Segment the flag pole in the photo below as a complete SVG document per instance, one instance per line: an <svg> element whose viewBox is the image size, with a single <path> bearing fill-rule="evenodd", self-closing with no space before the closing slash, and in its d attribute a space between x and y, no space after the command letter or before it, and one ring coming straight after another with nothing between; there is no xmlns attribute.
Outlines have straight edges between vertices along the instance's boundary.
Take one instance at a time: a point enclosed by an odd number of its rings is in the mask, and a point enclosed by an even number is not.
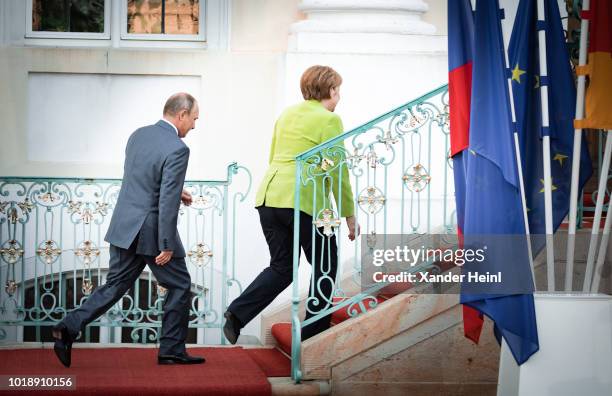
<svg viewBox="0 0 612 396"><path fill-rule="evenodd" d="M602 235L602 239L601 244L599 248L599 252L592 285L591 292L597 293L599 291L599 287L605 259L608 247L609 241L610 232L612 225L612 213L608 213L605 223L604 228ZM612 141L612 130L609 130L607 136L607 142L608 140ZM603 177L607 178L607 173Z"/></svg>
<svg viewBox="0 0 612 396"><path fill-rule="evenodd" d="M577 223L577 208L579 188L579 175L581 158L582 128L575 128L574 133L570 198L569 223L565 275L565 291L573 291L573 277L575 249L575 238ZM585 73L579 73L577 81L577 93L575 113L575 121L583 120L584 114L585 86L586 80ZM589 20L583 17L581 21L581 30L579 46L579 68L583 68L586 64L587 60L587 42L589 26ZM590 0L583 0L582 11L588 11L590 8Z"/></svg>
<svg viewBox="0 0 612 396"><path fill-rule="evenodd" d="M522 168L522 160L519 142L513 92L512 84L512 80L510 76L508 76L507 81L512 122L514 131L513 133L515 150L518 172L521 200L526 237L529 259L533 283L534 291L536 290L536 282L534 268L533 256L528 217L527 210L525 189ZM504 44L504 53L506 70L510 70L508 51L506 50Z"/></svg>
<svg viewBox="0 0 612 396"><path fill-rule="evenodd" d="M583 292L589 292L591 288L595 255L597 249L599 232L603 208L604 200L606 193L607 180L612 154L612 135L608 134L606 140L604 155L600 174L600 178L596 205L595 214L590 241L583 287Z"/></svg>
<svg viewBox="0 0 612 396"><path fill-rule="evenodd" d="M540 89L542 121L543 143L544 196L545 200L546 250L547 262L547 279L548 291L555 291L554 246L554 239L552 205L552 185L550 147L549 114L548 97L546 47L546 38L544 0L537 0L537 8L538 24L544 25L538 27L539 59L541 88Z"/></svg>

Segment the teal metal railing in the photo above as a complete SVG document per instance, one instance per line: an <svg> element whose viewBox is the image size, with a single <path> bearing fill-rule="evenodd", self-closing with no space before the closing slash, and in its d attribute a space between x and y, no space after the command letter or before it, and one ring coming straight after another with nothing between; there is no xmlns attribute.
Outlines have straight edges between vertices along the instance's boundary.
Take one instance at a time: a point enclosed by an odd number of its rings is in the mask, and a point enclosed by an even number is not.
<svg viewBox="0 0 612 396"><path fill-rule="evenodd" d="M301 328L340 309L347 309L351 317L366 311L365 306L376 307L376 294L385 284L363 285L360 278L362 272L360 248L364 241L369 247L381 235L396 234L455 233L456 226L450 152L448 97L448 87L445 85L297 156L296 165L292 313L292 376L295 381L301 380ZM310 260L313 266L319 265L325 282L333 282L333 294L327 301L316 301L305 309L312 315L306 321L299 318L300 301L298 267L300 255L299 240L301 195L307 188L317 212L313 214L312 236L316 233L326 238L336 235L338 243L338 268L335 278L331 279L329 267L324 265L323 254L315 250L317 244L313 244ZM342 213L342 202L334 203L330 196L331 187L336 183L341 192L342 167L347 167L354 195L355 214L364 238L358 238L348 253L344 246L338 213ZM322 284L311 279L310 292L307 301L316 300L315 291ZM351 293L339 280L348 278L358 286ZM324 203L316 203L317 189L323 189ZM344 258L351 264L346 271L342 268ZM310 312L315 305L316 312Z"/></svg>
<svg viewBox="0 0 612 396"><path fill-rule="evenodd" d="M104 280L108 263L108 244L103 241L121 185L121 179L30 178L26 177L0 177L0 286L0 342L23 341L24 329L34 330L34 341L41 341L41 330L58 322L71 310L80 305ZM221 331L223 314L227 306L229 291L241 293L242 287L236 276L237 208L245 199L251 188L251 173L244 167L232 162L227 168L227 178L223 180L185 181L185 188L193 195L193 204L188 207L181 205L178 228L187 253L186 259L192 282L192 295L189 327L197 329L197 342L226 343ZM130 337L132 342L155 342L158 338L161 325L162 304L166 290L156 283L151 273L146 270L139 281L135 282L132 293L126 295L106 314L91 324L85 334L85 341L89 341L91 327L100 327L100 332L106 331L108 340L112 340L117 332L110 329L131 328ZM235 175L240 175L240 184L236 186Z"/></svg>

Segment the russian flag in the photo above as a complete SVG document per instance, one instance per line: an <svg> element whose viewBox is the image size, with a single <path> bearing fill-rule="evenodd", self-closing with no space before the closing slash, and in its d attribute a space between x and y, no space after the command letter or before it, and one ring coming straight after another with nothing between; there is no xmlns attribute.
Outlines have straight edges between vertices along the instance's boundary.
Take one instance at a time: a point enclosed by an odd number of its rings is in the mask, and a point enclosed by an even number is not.
<svg viewBox="0 0 612 396"><path fill-rule="evenodd" d="M520 282L519 287L504 290L503 284L497 285L497 291L493 292L476 284L477 292L470 293L466 283L462 283L461 303L475 309L495 322L495 332L499 341L503 336L518 365L528 360L539 348L533 293L533 285L526 242L523 210L519 186L518 166L515 153L507 78L500 18L501 14L497 0L477 0L474 18L474 31L478 38L474 43L474 58L473 79L471 97L472 108L469 128L469 160L465 187L466 193L463 229L466 245L482 236L489 240L500 238L507 242L518 240L524 242L520 245L506 243L496 249L490 249L486 255L486 260L477 264L481 269L493 273L504 270L505 276L516 277Z"/></svg>
<svg viewBox="0 0 612 396"><path fill-rule="evenodd" d="M474 34L474 28L473 15L470 0L448 0L448 43L449 77L450 120L451 156L454 159L468 147L472 77L472 61Z"/></svg>
<svg viewBox="0 0 612 396"><path fill-rule="evenodd" d="M449 83L450 129L451 151L450 155L453 161L457 223L457 230L459 237L463 235L465 212L466 180L468 155L465 151L469 144L469 136L471 101L473 44L474 40L474 19L470 0L448 0L448 39ZM463 310L465 336L477 343L480 335L483 323L483 317L481 313L470 307L464 305Z"/></svg>

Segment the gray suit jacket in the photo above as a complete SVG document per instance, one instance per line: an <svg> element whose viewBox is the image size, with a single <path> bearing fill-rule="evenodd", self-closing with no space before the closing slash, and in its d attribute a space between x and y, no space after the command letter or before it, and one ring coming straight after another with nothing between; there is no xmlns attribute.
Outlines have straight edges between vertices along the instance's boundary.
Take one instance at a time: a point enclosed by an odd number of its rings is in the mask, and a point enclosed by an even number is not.
<svg viewBox="0 0 612 396"><path fill-rule="evenodd" d="M185 252L177 230L178 211L189 157L189 149L178 136L176 132L169 124L161 120L155 124L138 129L130 137L126 146L123 181L105 240L110 243L121 248L128 249L138 235L136 254L155 256L163 250L173 250L173 257L185 257Z"/></svg>

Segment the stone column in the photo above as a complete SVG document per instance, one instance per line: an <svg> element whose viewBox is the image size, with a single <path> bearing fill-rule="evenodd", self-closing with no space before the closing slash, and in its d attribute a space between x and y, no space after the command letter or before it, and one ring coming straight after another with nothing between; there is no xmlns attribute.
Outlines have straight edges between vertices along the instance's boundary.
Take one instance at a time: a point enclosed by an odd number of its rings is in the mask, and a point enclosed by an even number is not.
<svg viewBox="0 0 612 396"><path fill-rule="evenodd" d="M425 0L302 0L299 7L306 15L306 19L295 23L291 27L291 34L288 48L290 52L358 53L395 53L444 51L447 37L435 35L436 31L434 26L421 20L421 16L429 9Z"/></svg>
<svg viewBox="0 0 612 396"><path fill-rule="evenodd" d="M303 100L299 87L300 76L307 67L318 64L331 66L342 75L341 100L336 111L342 118L345 130L349 130L373 118L447 83L447 36L436 33L436 26L425 22L422 18L429 9L427 1L423 0L301 0L299 7L306 19L295 22L291 27L288 50L286 56L283 107ZM434 0L443 4L433 10L437 13L445 13L446 1ZM442 15L436 15L438 20L443 20Z"/></svg>

